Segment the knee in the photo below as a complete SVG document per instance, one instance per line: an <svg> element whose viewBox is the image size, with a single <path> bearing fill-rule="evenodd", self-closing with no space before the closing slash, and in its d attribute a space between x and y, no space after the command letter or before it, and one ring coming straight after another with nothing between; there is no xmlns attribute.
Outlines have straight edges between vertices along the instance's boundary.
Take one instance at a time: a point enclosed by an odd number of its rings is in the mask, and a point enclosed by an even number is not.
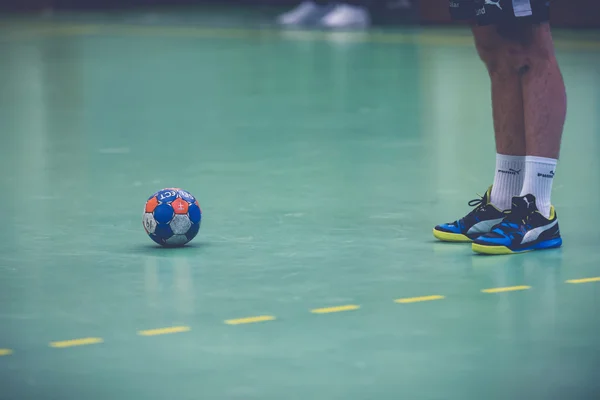
<svg viewBox="0 0 600 400"><path fill-rule="evenodd" d="M525 73L529 70L532 59L531 53L521 45L512 43L477 43L477 50L481 59L487 68L490 75L495 76L501 76Z"/></svg>
<svg viewBox="0 0 600 400"><path fill-rule="evenodd" d="M489 40L489 38L478 38L476 35L476 48L480 58L487 68L490 75L509 74L511 70L512 60L508 58L509 53L508 50L504 44L497 40Z"/></svg>
<svg viewBox="0 0 600 400"><path fill-rule="evenodd" d="M490 75L523 74L527 73L533 66L550 62L553 56L552 49L543 35L538 34L535 28L527 29L521 26L517 27L512 25L508 27L497 26L493 31L491 26L486 29L475 31L475 44L480 57L489 71Z"/></svg>

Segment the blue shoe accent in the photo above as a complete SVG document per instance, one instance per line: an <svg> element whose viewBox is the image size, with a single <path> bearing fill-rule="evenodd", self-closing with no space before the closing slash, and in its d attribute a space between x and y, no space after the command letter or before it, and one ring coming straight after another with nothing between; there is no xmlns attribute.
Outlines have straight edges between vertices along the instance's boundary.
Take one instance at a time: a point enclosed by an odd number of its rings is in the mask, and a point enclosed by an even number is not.
<svg viewBox="0 0 600 400"><path fill-rule="evenodd" d="M446 232L456 234L463 234L463 229L464 229L462 224L461 221L457 221L453 223L447 223L436 226L436 229Z"/></svg>
<svg viewBox="0 0 600 400"><path fill-rule="evenodd" d="M552 249L561 247L563 242L561 237L558 238L542 241L533 245L528 248L531 250L535 250Z"/></svg>

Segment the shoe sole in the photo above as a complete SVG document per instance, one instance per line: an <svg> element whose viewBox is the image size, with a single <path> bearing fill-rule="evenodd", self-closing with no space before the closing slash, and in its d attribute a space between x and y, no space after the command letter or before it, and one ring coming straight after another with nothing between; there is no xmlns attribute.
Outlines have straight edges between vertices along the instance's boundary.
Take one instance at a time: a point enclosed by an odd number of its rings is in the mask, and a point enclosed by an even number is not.
<svg viewBox="0 0 600 400"><path fill-rule="evenodd" d="M562 246L562 238L558 238L538 243L531 247L520 250L512 250L505 246L492 246L475 243L472 244L472 249L475 253L487 255L509 255L520 254L538 250L556 249Z"/></svg>
<svg viewBox="0 0 600 400"><path fill-rule="evenodd" d="M460 243L471 243L472 239L464 235L440 231L433 229L433 233L434 237L441 241L447 242Z"/></svg>

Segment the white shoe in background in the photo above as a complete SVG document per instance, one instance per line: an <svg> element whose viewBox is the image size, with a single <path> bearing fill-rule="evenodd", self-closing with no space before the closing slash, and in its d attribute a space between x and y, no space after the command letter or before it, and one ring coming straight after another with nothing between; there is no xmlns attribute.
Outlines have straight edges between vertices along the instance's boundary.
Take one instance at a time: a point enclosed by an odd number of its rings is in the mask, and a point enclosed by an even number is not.
<svg viewBox="0 0 600 400"><path fill-rule="evenodd" d="M326 28L336 29L365 28L370 26L371 21L369 12L365 8L357 6L345 4L340 4L335 7L320 20L320 25Z"/></svg>
<svg viewBox="0 0 600 400"><path fill-rule="evenodd" d="M332 7L318 5L313 1L308 0L303 2L293 9L281 15L277 18L277 22L281 25L294 26L316 24Z"/></svg>

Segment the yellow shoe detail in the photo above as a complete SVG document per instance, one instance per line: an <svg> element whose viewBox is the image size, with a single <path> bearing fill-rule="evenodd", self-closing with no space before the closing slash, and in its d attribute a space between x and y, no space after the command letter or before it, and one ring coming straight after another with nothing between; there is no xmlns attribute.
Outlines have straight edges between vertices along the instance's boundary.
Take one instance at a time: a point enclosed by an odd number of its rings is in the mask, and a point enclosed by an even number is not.
<svg viewBox="0 0 600 400"><path fill-rule="evenodd" d="M440 231L433 229L433 234L436 239L447 242L465 243L469 242L468 243L472 242L472 240L466 236L461 234L452 233Z"/></svg>
<svg viewBox="0 0 600 400"><path fill-rule="evenodd" d="M491 255L505 255L518 254L505 246L489 246L473 243L472 246L472 250L477 253Z"/></svg>

